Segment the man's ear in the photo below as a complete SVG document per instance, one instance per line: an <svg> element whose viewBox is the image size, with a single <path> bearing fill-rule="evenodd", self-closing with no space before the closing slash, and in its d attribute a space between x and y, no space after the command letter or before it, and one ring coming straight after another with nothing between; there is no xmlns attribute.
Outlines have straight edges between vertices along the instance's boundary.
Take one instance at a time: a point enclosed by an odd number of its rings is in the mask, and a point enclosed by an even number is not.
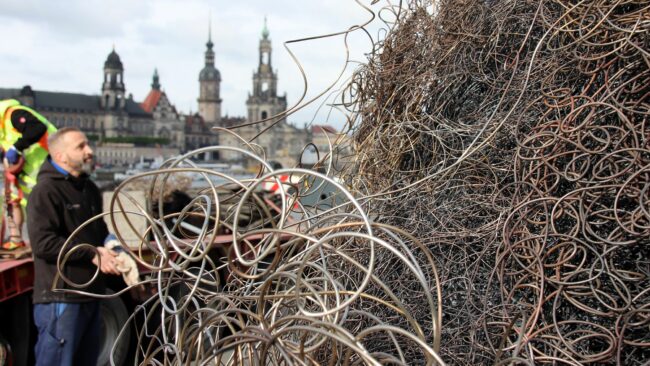
<svg viewBox="0 0 650 366"><path fill-rule="evenodd" d="M50 151L50 153L54 161L58 163L62 163L63 161L63 153L59 150L55 151Z"/></svg>

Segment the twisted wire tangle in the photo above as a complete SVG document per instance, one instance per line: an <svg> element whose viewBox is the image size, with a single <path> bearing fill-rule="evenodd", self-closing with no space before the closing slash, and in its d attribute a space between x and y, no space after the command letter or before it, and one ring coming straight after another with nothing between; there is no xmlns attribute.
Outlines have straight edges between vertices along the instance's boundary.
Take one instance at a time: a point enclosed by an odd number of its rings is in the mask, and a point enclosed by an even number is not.
<svg viewBox="0 0 650 366"><path fill-rule="evenodd" d="M399 2L356 2L371 14L368 20L326 37L362 32L374 43L366 61L345 81L341 76L314 99L304 101L308 82L297 58L306 91L288 114L334 92L338 101L329 107L346 115L344 134L353 139L352 153L342 148L345 138L333 138L313 171L301 168L273 169L255 142L239 138L240 145L202 148L167 161L161 168L124 181L116 190L106 217L122 242L126 232L135 233L141 243L129 251L150 276L142 282L156 290L131 316L126 327L136 330L138 345L136 364L344 364L439 364L472 365L600 364L641 365L650 361L650 100L650 3L638 0L602 1L415 0ZM199 154L226 150L240 152L258 173L246 178L199 167L191 161ZM191 202L178 212L165 212L162 208L175 179L189 175L204 188L193 190ZM70 250L63 250L58 263L66 291L90 294L62 274ZM135 182L144 180L150 204L140 206L128 190ZM261 186L270 181L282 188L276 197L264 193ZM371 20L383 22L384 28L375 35L367 29ZM147 222L144 232L129 222L136 217ZM270 117L266 130L285 115ZM282 175L297 177L289 183L280 181ZM305 37L291 42L308 42L320 37ZM237 135L237 127L217 131ZM320 195L330 186L336 194ZM116 216L128 224L118 227ZM126 201L137 208L126 211Z"/></svg>

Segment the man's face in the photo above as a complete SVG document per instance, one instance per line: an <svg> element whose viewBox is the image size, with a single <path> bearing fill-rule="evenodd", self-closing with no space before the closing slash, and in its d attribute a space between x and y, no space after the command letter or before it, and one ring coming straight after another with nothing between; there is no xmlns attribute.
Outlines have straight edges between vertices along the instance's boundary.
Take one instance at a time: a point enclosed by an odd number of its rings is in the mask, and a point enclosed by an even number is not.
<svg viewBox="0 0 650 366"><path fill-rule="evenodd" d="M69 171L74 176L78 176L82 173L91 173L93 165L93 152L89 145L86 137L82 132L73 131L63 135L63 149L61 158L65 169Z"/></svg>

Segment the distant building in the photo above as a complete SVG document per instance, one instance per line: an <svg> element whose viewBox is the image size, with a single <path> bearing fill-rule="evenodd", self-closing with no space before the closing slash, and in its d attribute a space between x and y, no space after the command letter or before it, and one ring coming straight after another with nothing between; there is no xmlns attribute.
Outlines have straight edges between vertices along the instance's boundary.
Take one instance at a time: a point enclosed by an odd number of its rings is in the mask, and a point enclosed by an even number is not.
<svg viewBox="0 0 650 366"><path fill-rule="evenodd" d="M246 122L261 122L234 129L233 131L247 141L253 141L264 149L266 160L279 162L283 167L295 166L302 149L308 141L308 133L306 129L298 128L286 122L287 99L286 94L281 96L277 94L278 75L272 68L272 47L268 28L265 20L264 26L259 44L259 57L257 69L253 74L253 89L246 102L248 114ZM234 136L227 133L219 133L219 143L223 145L242 147L244 145ZM243 158L241 154L236 152L223 152L220 157L223 161L240 162ZM222 127L232 127L232 124L228 125L222 122ZM272 123L273 126L266 130Z"/></svg>
<svg viewBox="0 0 650 366"><path fill-rule="evenodd" d="M214 45L211 40L211 29L209 29L208 40L206 44L206 50L204 58L205 65L199 74L199 97L198 99L199 113L204 120L209 124L219 124L221 117L221 108L220 87L221 77L220 73L214 64L215 56L213 49Z"/></svg>
<svg viewBox="0 0 650 366"><path fill-rule="evenodd" d="M269 37L269 31L265 20L262 37L259 43L259 57L257 70L253 74L253 91L249 94L246 102L249 121L260 121L286 112L287 106L287 100L286 93L282 96L277 96L277 87L278 79L277 72L272 69L272 46ZM283 116L279 120L284 123L287 117Z"/></svg>
<svg viewBox="0 0 650 366"><path fill-rule="evenodd" d="M142 109L153 116L154 128L154 136L162 139L166 139L169 141L168 145L184 151L186 144L184 117L178 113L174 105L171 104L164 90L161 89L157 69L155 69L151 86L152 88L146 98L141 104Z"/></svg>
<svg viewBox="0 0 650 366"><path fill-rule="evenodd" d="M0 89L0 99L17 98L24 104L35 108L58 127L75 126L83 130L96 145L97 157L101 164L121 165L137 163L144 154L148 156L158 152L164 155L217 145L244 147L242 140L252 141L263 149L267 160L278 162L285 167L297 165L303 148L312 137L311 131L286 123L287 95L278 95L278 72L272 68L272 47L269 31L265 20L259 43L259 58L257 68L253 73L252 88L246 101L247 117L221 117L222 101L220 96L221 74L215 66L215 55L210 28L204 56L204 67L200 70L198 79L199 83L198 113L183 115L178 112L161 86L158 70L154 70L151 89L142 103L135 102L131 93L127 98L123 63L114 49L109 54L104 64L102 84L99 95L32 90L31 86L25 86L21 89ZM216 154L202 155L201 159L223 161L233 163L244 163L246 159L239 153L231 151L221 151ZM225 132L216 133L214 127L232 128L242 139Z"/></svg>
<svg viewBox="0 0 650 366"><path fill-rule="evenodd" d="M352 157L352 149L351 140L348 135L338 132L334 127L327 125L314 125L311 126L309 139L311 143L302 154L300 163L305 167L311 168L318 163L318 168L327 168L330 158L334 156L334 167L339 168ZM332 155L332 148L334 151Z"/></svg>
<svg viewBox="0 0 650 366"><path fill-rule="evenodd" d="M101 95L90 95L77 93L55 92L34 90L28 85L20 89L0 88L0 99L16 98L26 105L34 108L59 128L69 126L80 128L95 143L100 145L105 142L114 143L125 138L138 138L141 144L147 145L147 140L151 140L150 148L163 142L155 139L168 140L168 148L184 149L185 140L182 120L160 87L157 72L155 72L152 90L146 100L141 104L134 101L132 95L125 98L125 84L123 76L124 68L118 54L113 49L105 61ZM144 147L137 144L133 148L137 155L137 148ZM101 156L99 162L104 163Z"/></svg>
<svg viewBox="0 0 650 366"><path fill-rule="evenodd" d="M94 154L98 163L103 166L128 166L143 161L152 162L157 160L161 162L165 159L178 156L180 152L178 148L159 146L136 146L132 143L104 143L94 147Z"/></svg>

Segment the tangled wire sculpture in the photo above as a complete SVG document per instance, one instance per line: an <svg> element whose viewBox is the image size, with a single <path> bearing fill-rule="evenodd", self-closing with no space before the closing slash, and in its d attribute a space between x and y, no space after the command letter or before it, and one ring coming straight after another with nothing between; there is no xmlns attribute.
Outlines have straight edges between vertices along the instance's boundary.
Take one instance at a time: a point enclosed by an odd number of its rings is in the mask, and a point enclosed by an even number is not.
<svg viewBox="0 0 650 366"><path fill-rule="evenodd" d="M409 364L414 358L429 364L444 364L438 355L440 347L441 295L433 258L420 241L398 228L373 222L355 198L338 182L313 170L295 169L275 170L260 157L247 150L235 148L260 165L259 175L250 179L237 179L226 174L192 166L191 158L202 153L234 148L211 147L197 150L165 163L160 169L126 179L115 191L108 216L119 239L129 227L117 227L116 218L123 217L127 223L136 215L145 218L149 227L141 235L141 244L131 252L141 266L150 269L153 278L144 282L156 285L156 294L135 310L122 332L134 325L137 330L138 348L136 364L302 364ZM208 183L181 212L165 214L162 209L166 187L176 174L199 173ZM338 207L326 210L302 206L300 198L318 191L325 182L337 188ZM158 200L157 208L139 206L127 190L129 185L147 177L150 189L149 196ZM280 185L282 198L276 206L258 187L270 180ZM302 175L301 185L281 183L279 177L286 174ZM129 212L124 209L127 200L138 208ZM228 245L218 241L228 232ZM63 278L70 287L84 287L68 280ZM66 256L61 255L59 266L64 269Z"/></svg>
<svg viewBox="0 0 650 366"><path fill-rule="evenodd" d="M124 231L136 232L142 243L130 252L150 273L156 293L135 310L121 336L131 325L137 330L138 348L135 364L346 364L439 364L472 365L600 364L641 365L650 361L650 101L650 3L638 0L605 1L415 0L385 5L369 5L386 26L364 66L356 70L335 108L348 111L347 133L354 138L354 157L336 180L332 176L335 156L328 154L321 162L326 174L297 168L273 170L253 142L240 139L243 147L221 146L197 150L167 162L162 168L123 182L116 192L108 215L119 238ZM193 166L191 158L201 152L235 150L259 167L257 176L247 179ZM196 175L207 183L179 212L164 212L164 195L176 174ZM125 187L146 176L151 205L139 207ZM148 228L141 233L132 225L116 227L115 216L144 218ZM306 205L306 198L321 191L328 184L339 193L316 205ZM263 195L259 187L270 180L282 188L278 197ZM83 292L84 284L75 284L64 278L68 291ZM281 183L280 175L299 176L298 183ZM273 116L263 122L265 131L274 127ZM136 210L126 211L125 202L135 203ZM287 114L305 106L301 99ZM64 268L66 256L61 255L58 266ZM365 23L348 31L363 31Z"/></svg>
<svg viewBox="0 0 650 366"><path fill-rule="evenodd" d="M438 2L412 1L405 6L368 63L358 71L343 100L351 112L357 160L346 176L378 222L403 228L431 249L442 284L442 334L441 357L450 364L646 364L650 359L650 88L650 4L646 1L503 1L443 0Z"/></svg>

